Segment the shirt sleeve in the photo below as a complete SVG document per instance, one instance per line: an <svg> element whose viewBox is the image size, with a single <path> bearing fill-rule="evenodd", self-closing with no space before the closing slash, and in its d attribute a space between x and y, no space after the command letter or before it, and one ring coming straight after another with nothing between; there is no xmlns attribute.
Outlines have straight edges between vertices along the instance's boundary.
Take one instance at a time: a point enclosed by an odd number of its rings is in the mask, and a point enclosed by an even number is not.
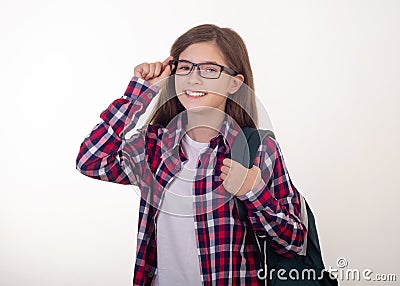
<svg viewBox="0 0 400 286"><path fill-rule="evenodd" d="M134 164L139 162L145 146L144 141L144 136L147 128L143 128L129 138L130 146L135 146L134 155L129 161L130 165L128 169L124 164L122 148L125 140L124 135L134 128L139 118L146 110L152 99L158 92L158 88L143 80L137 77L133 77L130 82L123 96L111 103L107 109L102 112L100 116L102 121L96 125L88 136L84 140L81 144L79 152L76 161L76 167L78 171L85 175L96 179L123 184L137 184L137 176Z"/></svg>
<svg viewBox="0 0 400 286"><path fill-rule="evenodd" d="M298 192L292 183L290 178L279 146L276 140L266 136L258 149L254 163L261 169L262 181L247 193L237 197L244 202L248 210L248 214L254 231L265 232L272 240L271 245L277 253L289 257L301 251L302 249L307 230L300 218L300 205Z"/></svg>

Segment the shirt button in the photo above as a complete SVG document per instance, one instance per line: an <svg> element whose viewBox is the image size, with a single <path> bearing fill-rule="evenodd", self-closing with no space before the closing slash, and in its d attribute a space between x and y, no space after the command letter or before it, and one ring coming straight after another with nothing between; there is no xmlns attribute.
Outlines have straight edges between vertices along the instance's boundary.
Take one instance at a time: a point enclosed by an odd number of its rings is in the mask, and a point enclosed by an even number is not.
<svg viewBox="0 0 400 286"><path fill-rule="evenodd" d="M150 278L152 278L154 275L154 273L152 272L150 272L146 275Z"/></svg>
<svg viewBox="0 0 400 286"><path fill-rule="evenodd" d="M175 168L177 170L181 169L180 168L180 165L176 165Z"/></svg>

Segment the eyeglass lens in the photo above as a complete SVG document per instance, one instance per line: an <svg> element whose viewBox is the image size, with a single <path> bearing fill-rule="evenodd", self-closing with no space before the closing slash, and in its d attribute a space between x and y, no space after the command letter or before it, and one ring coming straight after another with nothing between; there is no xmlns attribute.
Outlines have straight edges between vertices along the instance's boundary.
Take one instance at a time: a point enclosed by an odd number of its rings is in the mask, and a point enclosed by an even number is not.
<svg viewBox="0 0 400 286"><path fill-rule="evenodd" d="M219 66L214 64L208 63L203 63L205 64L200 64L197 66L200 71L200 76L204 77L205 78L218 78L222 70L223 69ZM195 66L191 63L187 62L179 62L177 63L176 74L179 75L189 75Z"/></svg>

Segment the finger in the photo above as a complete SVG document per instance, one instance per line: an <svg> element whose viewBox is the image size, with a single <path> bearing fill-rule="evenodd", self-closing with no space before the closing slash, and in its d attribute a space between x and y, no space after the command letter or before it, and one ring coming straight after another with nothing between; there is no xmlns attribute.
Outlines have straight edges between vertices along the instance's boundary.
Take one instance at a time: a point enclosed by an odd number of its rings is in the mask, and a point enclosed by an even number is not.
<svg viewBox="0 0 400 286"><path fill-rule="evenodd" d="M158 77L160 74L162 70L162 63L160 62L156 62L155 64L154 77Z"/></svg>
<svg viewBox="0 0 400 286"><path fill-rule="evenodd" d="M221 174L220 176L222 180L225 180L227 178L226 174L222 173Z"/></svg>
<svg viewBox="0 0 400 286"><path fill-rule="evenodd" d="M152 79L154 76L155 66L156 65L152 63L150 64L149 65L149 72L146 77L146 79Z"/></svg>
<svg viewBox="0 0 400 286"><path fill-rule="evenodd" d="M162 62L162 66L163 74L161 74L165 77L170 75L171 74L169 62L169 61L174 59L172 58L174 57L170 56ZM167 69L168 67L168 71L164 71Z"/></svg>
<svg viewBox="0 0 400 286"><path fill-rule="evenodd" d="M142 78L145 79L148 74L150 70L150 65L147 63L143 63L142 66Z"/></svg>
<svg viewBox="0 0 400 286"><path fill-rule="evenodd" d="M232 162L232 160L228 158L226 158L222 161L223 165L230 166L231 166Z"/></svg>
<svg viewBox="0 0 400 286"><path fill-rule="evenodd" d="M161 78L159 79L163 79L167 77L171 74L171 70L169 65L167 65L159 77Z"/></svg>
<svg viewBox="0 0 400 286"><path fill-rule="evenodd" d="M221 168L221 172L225 174L228 174L230 170L230 168L226 166L222 166Z"/></svg>
<svg viewBox="0 0 400 286"><path fill-rule="evenodd" d="M165 59L162 63L163 67L166 67L169 63L170 60L173 60L173 58L174 57L170 56L169 57Z"/></svg>
<svg viewBox="0 0 400 286"><path fill-rule="evenodd" d="M230 185L228 179L227 181L226 179L222 181L222 184L225 189L226 190L231 193L232 193Z"/></svg>
<svg viewBox="0 0 400 286"><path fill-rule="evenodd" d="M141 65L140 65L136 67L135 66L134 72L134 76L140 78L142 78L142 75L143 69Z"/></svg>

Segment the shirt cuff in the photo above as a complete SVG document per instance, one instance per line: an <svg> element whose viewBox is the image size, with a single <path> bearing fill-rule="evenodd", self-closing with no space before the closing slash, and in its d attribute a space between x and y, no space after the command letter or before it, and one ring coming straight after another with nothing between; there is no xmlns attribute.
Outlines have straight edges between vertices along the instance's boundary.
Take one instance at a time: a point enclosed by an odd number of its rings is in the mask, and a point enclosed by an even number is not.
<svg viewBox="0 0 400 286"><path fill-rule="evenodd" d="M257 185L248 192L245 194L236 197L239 199L244 202L247 208L251 213L262 210L265 210L266 208L276 204L277 203L274 199L270 193L266 184L262 179Z"/></svg>
<svg viewBox="0 0 400 286"><path fill-rule="evenodd" d="M140 98L145 100L146 101L150 102L153 97L158 94L159 90L159 88L155 85L153 85L149 82L135 76L133 76L124 94L123 98L126 99L135 99Z"/></svg>

